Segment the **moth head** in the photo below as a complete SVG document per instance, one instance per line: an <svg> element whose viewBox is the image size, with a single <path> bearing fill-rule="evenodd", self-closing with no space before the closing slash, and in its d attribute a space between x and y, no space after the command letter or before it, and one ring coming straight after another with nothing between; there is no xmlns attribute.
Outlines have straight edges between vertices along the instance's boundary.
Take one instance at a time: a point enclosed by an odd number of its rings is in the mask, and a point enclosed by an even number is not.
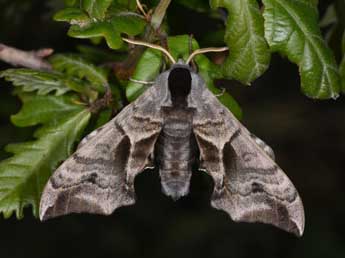
<svg viewBox="0 0 345 258"><path fill-rule="evenodd" d="M168 88L170 95L170 99L172 106L187 107L188 105L188 96L190 95L192 87L192 73L191 69L188 65L181 63L177 63L172 66L168 75Z"/></svg>
<svg viewBox="0 0 345 258"><path fill-rule="evenodd" d="M172 64L169 70L161 74L156 80L158 89L158 93L160 96L161 102L161 106L164 107L179 106L192 108L196 108L197 99L201 97L202 91L206 88L205 83L199 74L194 70L190 64L197 55L212 52L219 52L228 50L228 47L214 48L206 48L198 49L191 53L187 60L179 59L177 62L169 51L163 47L158 45L141 41L123 38L124 41L131 44L144 46L159 50L166 55Z"/></svg>

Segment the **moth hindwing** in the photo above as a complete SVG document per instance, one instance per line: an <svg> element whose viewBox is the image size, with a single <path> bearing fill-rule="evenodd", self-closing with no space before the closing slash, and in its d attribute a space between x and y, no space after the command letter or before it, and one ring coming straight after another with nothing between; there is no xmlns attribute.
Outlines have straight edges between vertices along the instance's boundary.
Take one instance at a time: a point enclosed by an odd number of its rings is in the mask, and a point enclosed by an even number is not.
<svg viewBox="0 0 345 258"><path fill-rule="evenodd" d="M83 140L76 152L57 169L49 180L43 192L40 207L40 218L43 220L65 214L85 212L104 214L110 214L118 207L135 203L134 178L148 166L155 166L159 171L163 193L176 199L188 194L193 167L198 165L200 170L207 172L214 179L214 190L212 195L211 205L228 213L234 221L259 222L271 224L300 236L304 229L304 212L301 200L293 184L274 161L273 151L263 142L249 132L217 99L207 88L202 78L187 65L178 63L158 76L154 84L134 102L121 111L115 118Z"/></svg>

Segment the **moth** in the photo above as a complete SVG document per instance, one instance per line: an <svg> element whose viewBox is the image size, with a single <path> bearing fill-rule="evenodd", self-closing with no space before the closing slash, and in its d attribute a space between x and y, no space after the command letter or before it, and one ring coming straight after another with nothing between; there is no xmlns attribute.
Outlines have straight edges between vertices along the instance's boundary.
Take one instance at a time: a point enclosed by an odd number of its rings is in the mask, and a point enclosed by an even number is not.
<svg viewBox="0 0 345 258"><path fill-rule="evenodd" d="M121 206L131 205L135 203L134 181L136 176L148 168L158 167L163 193L175 200L188 194L193 167L197 166L199 171L207 173L214 180L214 188L210 203L214 208L226 211L234 221L249 222L259 222L273 225L301 237L304 229L304 211L300 196L289 179L275 162L272 149L259 139L252 135L216 97L207 88L203 79L189 64L196 54L217 50L213 49L196 50L185 63L179 59L177 63L168 52L161 47L136 41L130 42L160 49L169 57L173 64L170 68L159 75L152 86L147 89L136 101L126 107L112 120L83 139L75 153L64 162L53 174L44 189L40 205L40 219L44 220L66 214L83 212L108 215Z"/></svg>

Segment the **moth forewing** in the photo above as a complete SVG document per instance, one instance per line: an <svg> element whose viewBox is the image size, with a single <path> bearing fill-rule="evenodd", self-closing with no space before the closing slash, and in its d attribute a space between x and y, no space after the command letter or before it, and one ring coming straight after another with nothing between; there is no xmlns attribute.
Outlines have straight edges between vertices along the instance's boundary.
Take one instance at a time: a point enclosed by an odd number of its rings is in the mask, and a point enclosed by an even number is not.
<svg viewBox="0 0 345 258"><path fill-rule="evenodd" d="M49 180L42 194L40 205L40 219L42 220L67 214L84 212L108 215L121 206L135 204L134 177L148 164L149 156L153 153L154 145L161 129L162 119L160 115L156 89L153 87L148 90L134 102L121 111L117 116L101 128L92 133L83 140L75 153L63 163L53 174Z"/></svg>

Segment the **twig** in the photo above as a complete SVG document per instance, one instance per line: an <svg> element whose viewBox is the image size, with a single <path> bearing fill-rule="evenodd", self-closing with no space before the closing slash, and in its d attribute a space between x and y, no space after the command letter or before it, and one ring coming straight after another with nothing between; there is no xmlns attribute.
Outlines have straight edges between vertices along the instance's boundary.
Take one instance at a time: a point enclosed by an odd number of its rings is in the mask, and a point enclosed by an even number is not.
<svg viewBox="0 0 345 258"><path fill-rule="evenodd" d="M148 15L143 7L143 6L140 1L141 0L136 0L136 2L137 6L140 11L145 17L147 20L148 16Z"/></svg>
<svg viewBox="0 0 345 258"><path fill-rule="evenodd" d="M113 100L112 93L110 88L107 88L105 93L103 97L99 99L98 99L91 104L89 108L90 112L96 114L94 113L98 113L101 109L108 107L112 104Z"/></svg>
<svg viewBox="0 0 345 258"><path fill-rule="evenodd" d="M156 30L159 29L164 18L166 13L166 11L171 1L172 0L161 0L155 10L153 16L152 14L151 23L152 27Z"/></svg>
<svg viewBox="0 0 345 258"><path fill-rule="evenodd" d="M8 63L14 66L20 66L34 69L45 70L50 70L51 66L48 62L43 59L44 58L51 55L53 53L53 49L42 49L35 51L25 51L8 46L0 43L0 60Z"/></svg>

